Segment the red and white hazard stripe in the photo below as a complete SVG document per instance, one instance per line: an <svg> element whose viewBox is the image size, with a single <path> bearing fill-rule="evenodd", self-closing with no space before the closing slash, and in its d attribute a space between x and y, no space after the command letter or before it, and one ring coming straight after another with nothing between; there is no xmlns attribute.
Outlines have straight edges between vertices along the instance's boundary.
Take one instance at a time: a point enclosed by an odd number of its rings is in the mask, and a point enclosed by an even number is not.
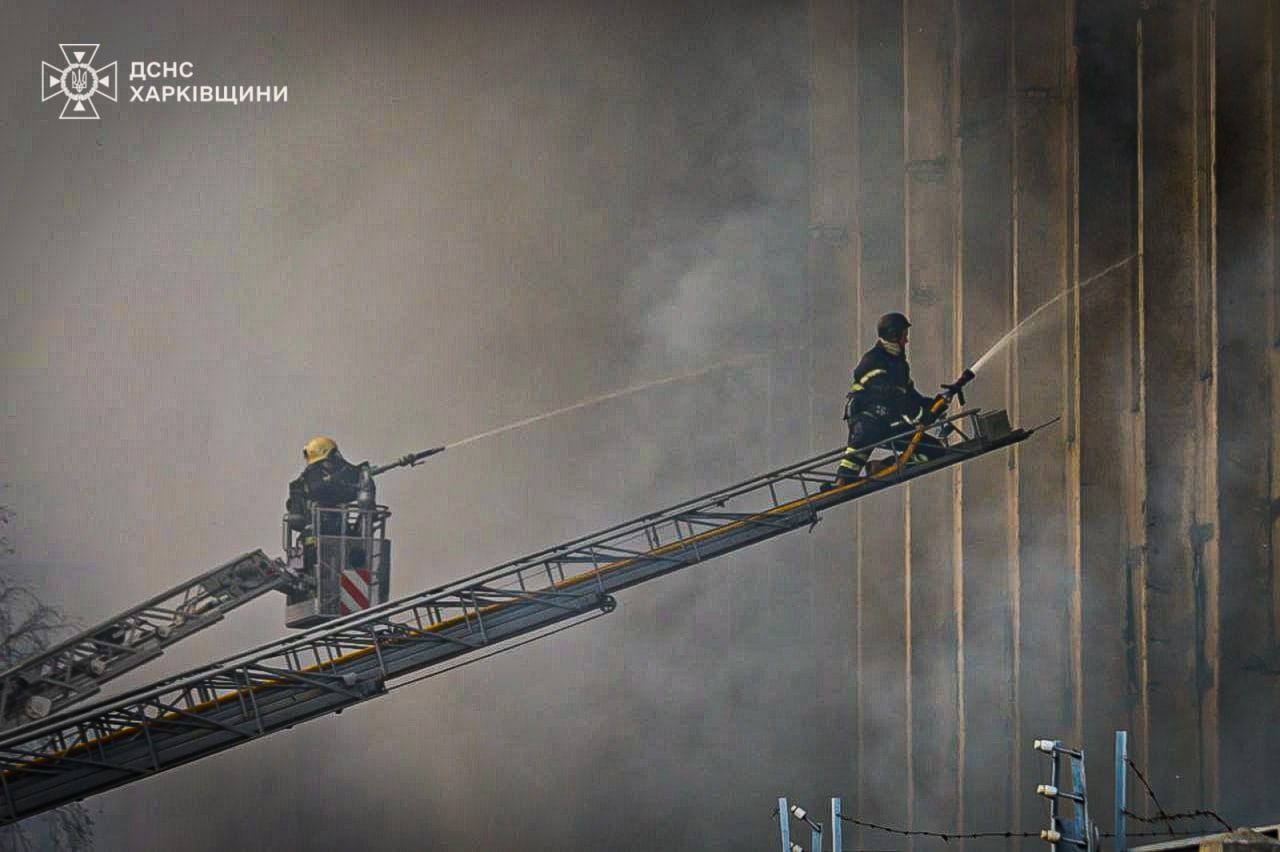
<svg viewBox="0 0 1280 852"><path fill-rule="evenodd" d="M344 615L368 609L370 603L372 580L372 572L367 569L344 571L340 578L340 613Z"/></svg>

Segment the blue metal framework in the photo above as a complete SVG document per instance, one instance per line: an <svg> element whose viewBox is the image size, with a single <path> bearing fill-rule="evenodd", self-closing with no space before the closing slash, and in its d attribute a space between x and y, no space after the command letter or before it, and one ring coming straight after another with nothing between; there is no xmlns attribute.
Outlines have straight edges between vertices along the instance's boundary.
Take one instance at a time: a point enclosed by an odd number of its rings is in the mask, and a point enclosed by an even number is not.
<svg viewBox="0 0 1280 852"><path fill-rule="evenodd" d="M615 592L797 529L812 527L827 509L1027 439L1033 431L1010 429L1003 411L985 415L965 410L934 425L949 434L947 452L925 462L910 464L915 442L873 476L823 491L819 487L832 481L844 450L835 450L505 564L461 580L376 607L92 705L14 729L0 738L0 825L143 778L375 697L406 677L565 622L613 610Z"/></svg>
<svg viewBox="0 0 1280 852"><path fill-rule="evenodd" d="M1127 827L1126 822L1128 762L1128 738L1127 731L1115 731L1115 793L1114 818L1115 852L1127 852Z"/></svg>
<svg viewBox="0 0 1280 852"><path fill-rule="evenodd" d="M823 825L812 820L804 810L788 804L786 797L779 797L777 814L778 817L782 852L823 852ZM843 852L842 800L834 796L831 800L831 852ZM792 816L803 821L810 829L810 850L805 850L799 844L792 841L790 820Z"/></svg>
<svg viewBox="0 0 1280 852"><path fill-rule="evenodd" d="M1049 842L1055 852L1060 852L1063 845L1073 846L1086 852L1097 852L1099 837L1098 832L1089 815L1083 752L1064 747L1057 740L1035 740L1034 747L1051 758L1050 783L1037 786L1036 793L1048 800L1050 812L1050 829L1040 831L1041 839ZM1063 757L1068 761L1070 774L1071 790L1061 788L1061 764ZM1070 819L1063 815L1060 804L1064 800L1072 803L1072 814Z"/></svg>
<svg viewBox="0 0 1280 852"><path fill-rule="evenodd" d="M823 852L822 847L823 826L810 818L806 810L800 807L788 804L788 800L784 797L780 797L778 801L778 818L780 830L780 838L783 852ZM793 817L804 822L810 828L810 849L806 850L801 846L791 840L790 822ZM837 800L833 800L833 814L837 813ZM838 844L835 849L839 852Z"/></svg>

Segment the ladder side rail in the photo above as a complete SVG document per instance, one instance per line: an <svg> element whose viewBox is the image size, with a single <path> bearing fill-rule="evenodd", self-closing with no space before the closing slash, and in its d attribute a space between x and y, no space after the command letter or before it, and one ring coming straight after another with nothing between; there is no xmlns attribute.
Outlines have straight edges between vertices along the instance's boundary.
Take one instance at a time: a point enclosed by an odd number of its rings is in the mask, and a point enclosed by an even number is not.
<svg viewBox="0 0 1280 852"><path fill-rule="evenodd" d="M726 501L766 490L781 483L791 482L801 486L802 493L793 495L789 501L805 498L822 499L820 495L804 488L806 483L831 480L829 466L843 457L845 447L818 454L809 458L721 489L578 539L513 560L459 582L482 578L485 574L500 575L507 569L542 566L548 556L561 554L561 561L570 561L562 556L567 551L585 550L588 546L600 546L624 537L638 536L655 530L664 522L675 523L688 517L700 524L705 524L704 518L715 514L712 509L723 506ZM912 437L918 430L913 427L870 445L867 450L888 449L893 442ZM966 410L932 424L930 429L972 418L978 411ZM789 500L780 500L775 498L768 507L751 512L740 513L742 517L752 517ZM826 498L833 504L845 500Z"/></svg>

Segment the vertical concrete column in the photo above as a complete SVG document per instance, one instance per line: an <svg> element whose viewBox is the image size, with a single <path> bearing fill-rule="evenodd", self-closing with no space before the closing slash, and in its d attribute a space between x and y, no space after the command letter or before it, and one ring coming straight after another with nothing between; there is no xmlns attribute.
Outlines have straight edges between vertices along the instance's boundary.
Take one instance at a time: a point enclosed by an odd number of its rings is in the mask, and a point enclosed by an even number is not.
<svg viewBox="0 0 1280 852"><path fill-rule="evenodd" d="M1083 615L1083 583L1081 507L1081 468L1080 431L1082 418L1081 403L1081 299L1079 270L1081 234L1079 214L1080 210L1079 93L1078 52L1075 45L1079 3L1068 4L1065 11L1066 21L1060 35L1065 56L1064 78L1066 167L1066 203L1064 207L1070 240L1066 263L1066 278L1070 292L1068 296L1065 365L1068 377L1063 407L1063 421L1066 427L1067 461L1066 482L1068 506L1067 519L1071 527L1068 544L1072 575L1072 586L1068 602L1068 642L1070 655L1067 687L1070 693L1071 737L1076 743L1083 739L1084 698L1083 639L1081 630Z"/></svg>
<svg viewBox="0 0 1280 852"><path fill-rule="evenodd" d="M811 318L812 359L810 404L814 452L843 445L847 437L840 411L848 383L849 363L858 342L856 203L856 100L855 5L835 0L809 0L810 75L810 210L808 275L814 306ZM820 662L815 706L821 731L814 775L830 790L852 790L856 748L858 682L856 661L857 609L857 529L860 510L856 505L834 515L810 537L812 573L822 593L814 595L814 623L818 625L815 652Z"/></svg>
<svg viewBox="0 0 1280 852"><path fill-rule="evenodd" d="M860 325L858 294L858 245L856 225L857 143L855 5L831 0L810 0L811 83L810 88L810 160L809 275L813 301L810 323L813 346L810 414L815 428L811 448L816 451L837 445L846 438L839 414Z"/></svg>
<svg viewBox="0 0 1280 852"><path fill-rule="evenodd" d="M1081 0L1077 24L1079 252L1080 306L1080 416L1078 424L1081 560L1083 574L1082 653L1084 674L1081 690L1085 703L1083 746L1089 755L1110 755L1116 729L1134 730L1131 712L1138 678L1133 655L1125 652L1133 635L1132 606L1127 568L1131 563L1130 525L1144 523L1142 503L1132 500L1134 478L1145 475L1145 467L1133 458L1131 438L1135 417L1136 377L1132 368L1137 339L1136 310L1137 248L1135 231L1137 163L1136 5L1103 0ZM1094 802L1111 802L1115 783L1110 773L1093 771L1088 784Z"/></svg>
<svg viewBox="0 0 1280 852"><path fill-rule="evenodd" d="M1021 789L1016 791L1026 815L1038 812L1033 783L1044 767L1029 745L1036 736L1070 736L1074 728L1071 611L1077 592L1073 532L1071 428L1075 420L1071 300L1067 295L1072 282L1073 204L1069 56L1073 3L1068 0L1014 0L1013 27L1014 316L1019 322L1052 302L1011 345L1015 422L1035 425L1059 416L1063 419L1014 451L1018 613L1018 717L1015 744L1021 759Z"/></svg>
<svg viewBox="0 0 1280 852"><path fill-rule="evenodd" d="M1268 462L1276 438L1272 420L1274 341L1272 313L1276 289L1276 144L1274 118L1275 2L1243 0L1219 11L1217 22L1218 291L1219 307L1217 415L1220 421L1217 494L1220 520L1221 710L1219 736L1221 751L1221 799L1233 820L1249 822L1267 818L1267 770L1280 757L1265 735L1280 697L1276 675L1280 670L1274 608L1276 577L1271 570L1272 476Z"/></svg>
<svg viewBox="0 0 1280 852"><path fill-rule="evenodd" d="M1275 508L1280 506L1280 380L1280 208L1280 90L1280 59L1276 56L1280 48L1280 10L1273 5L1268 6L1268 21L1269 93L1263 108L1268 112L1271 138L1269 192L1272 199L1268 215L1267 228L1271 236L1270 330L1269 335L1271 346L1268 356L1270 375L1271 406L1270 489L1271 520L1269 541L1271 552L1273 631L1280 643L1280 512Z"/></svg>
<svg viewBox="0 0 1280 852"><path fill-rule="evenodd" d="M1217 137L1217 0L1201 0L1197 22L1197 103L1203 119L1196 122L1197 146L1201 159L1196 175L1197 223L1202 237L1196 261L1200 285L1196 289L1195 341L1197 371L1201 379L1196 398L1195 425L1199 437L1192 489L1196 495L1192 541L1193 577L1197 595L1197 685L1199 689L1199 726L1203 752L1200 785L1200 801L1215 809L1219 804L1221 769L1219 736L1220 718L1221 574L1218 481L1220 419L1218 410L1219 376Z"/></svg>
<svg viewBox="0 0 1280 852"><path fill-rule="evenodd" d="M1150 706L1146 743L1151 778L1166 808L1198 805L1213 800L1211 732L1216 726L1214 629L1217 533L1212 502L1205 499L1213 464L1216 416L1211 404L1216 363L1214 343L1213 274L1205 253L1211 245L1212 188L1206 179L1212 174L1211 83L1212 29L1205 4L1191 0L1150 1L1142 12L1142 208L1146 466L1146 700Z"/></svg>
<svg viewBox="0 0 1280 852"><path fill-rule="evenodd" d="M1151 705L1150 701L1149 612L1149 557L1146 515L1146 497L1149 485L1147 474L1147 390L1146 241L1146 136L1144 122L1147 106L1145 94L1146 44L1144 21L1139 14L1135 35L1137 90L1137 134L1136 239L1139 253L1137 274L1132 301L1132 328L1135 334L1131 372L1134 389L1132 405L1133 416L1127 435L1130 459L1124 484L1127 536L1130 543L1129 557L1126 563L1126 578L1129 588L1128 622L1131 640L1127 643L1132 674L1133 728L1137 734L1136 748L1130 748L1130 759L1149 767Z"/></svg>
<svg viewBox="0 0 1280 852"><path fill-rule="evenodd" d="M1011 735L1015 719L1014 643L1011 565L1009 454L1001 453L969 461L958 470L960 495L958 565L962 572L963 732L960 747L964 829L972 831L999 824L1017 831L1013 791L1020 788L1017 775L1019 750ZM960 0L956 17L960 68L957 160L959 249L957 263L962 282L962 312L958 313L961 364L972 364L1012 327L1011 177L1009 105L1011 0ZM979 377L970 390L971 403L987 409L1008 408L1009 360L1003 359Z"/></svg>
<svg viewBox="0 0 1280 852"><path fill-rule="evenodd" d="M904 580L904 498L902 489L893 489L860 502L859 575L859 702L857 811L879 816L888 824L905 825L907 818L906 788L909 751L907 746L906 645L906 588ZM874 321L881 313L902 308L905 273L904 198L902 0L866 0L857 4L857 217L860 251L858 272L861 345L848 364L850 371L861 351L874 343Z"/></svg>
<svg viewBox="0 0 1280 852"><path fill-rule="evenodd" d="M788 83L772 84L762 76L756 82L763 87L746 127L788 140L783 150L794 150L806 170L793 184L785 172L787 159L780 160L776 187L787 190L794 214L781 207L770 210L762 248L773 260L768 264L771 299L769 323L774 330L771 379L769 455L773 466L806 456L812 447L814 424L811 402L814 395L813 358L818 345L813 321L818 305L814 281L808 276L808 194L813 184L808 178L811 122L807 108L793 109L789 104L805 104L811 85L808 23L801 7L741 18L752 38L772 38L780 49L770 57L789 70L787 57L799 58L798 74L778 73ZM813 652L820 629L815 620L815 601L820 599L824 579L812 571L796 571L796 565L813 565L815 552L809 539L799 538L778 540L767 568L763 594L767 603L771 648L763 658L788 661L773 668L779 695L811 692L820 679L820 661ZM826 743L814 730L801 736L778 739L771 745L789 756L784 762L801 776L799 767L816 765ZM817 719L820 713L811 705L803 712L804 719ZM784 108L772 114L770 104L779 98ZM798 795L807 795L808 786L791 785Z"/></svg>
<svg viewBox="0 0 1280 852"><path fill-rule="evenodd" d="M959 77L956 56L954 0L905 0L903 29L905 116L906 287L903 296L914 325L909 352L918 389L929 395L959 372L956 319L963 310L956 261L957 233L956 105ZM910 825L926 814L932 822L947 826L959 824L962 793L958 761L961 754L964 724L959 667L963 660L959 652L962 598L955 539L959 472L950 470L910 484L905 488L908 514L905 574L908 609L908 721Z"/></svg>

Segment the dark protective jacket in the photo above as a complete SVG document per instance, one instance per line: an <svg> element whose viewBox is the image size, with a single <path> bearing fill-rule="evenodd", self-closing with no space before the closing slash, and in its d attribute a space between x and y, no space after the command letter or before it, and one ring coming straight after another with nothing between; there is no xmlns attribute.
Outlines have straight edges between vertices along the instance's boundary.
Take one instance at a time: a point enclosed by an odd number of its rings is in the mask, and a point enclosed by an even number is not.
<svg viewBox="0 0 1280 852"><path fill-rule="evenodd" d="M356 501L359 489L361 476L359 467L350 463L337 453L333 453L327 458L307 466L299 477L290 483L286 509L290 517L290 527L301 532L310 521L312 505L328 506L336 506Z"/></svg>
<svg viewBox="0 0 1280 852"><path fill-rule="evenodd" d="M862 357L854 371L852 386L847 398L846 419L865 416L888 420L907 419L914 420L927 413L934 400L919 393L914 386L905 354L893 354L878 342Z"/></svg>

